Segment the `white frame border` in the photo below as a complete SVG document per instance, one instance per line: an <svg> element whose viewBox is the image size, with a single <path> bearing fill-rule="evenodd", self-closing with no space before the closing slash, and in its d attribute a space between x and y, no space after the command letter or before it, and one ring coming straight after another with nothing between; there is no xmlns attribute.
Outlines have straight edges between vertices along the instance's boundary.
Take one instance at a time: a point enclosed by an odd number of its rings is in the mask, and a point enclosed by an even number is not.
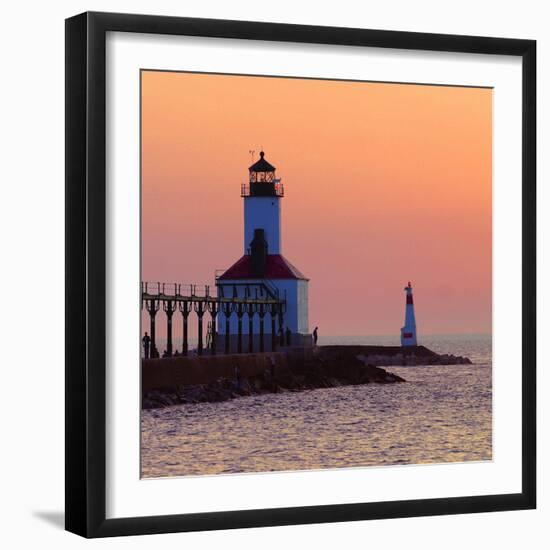
<svg viewBox="0 0 550 550"><path fill-rule="evenodd" d="M106 441L106 516L111 518L264 508L517 493L521 492L521 310L521 251L522 237L521 196L522 60L514 56L413 51L388 49L108 32L106 45L107 187L107 282ZM351 469L139 480L139 412L140 408L138 335L140 318L139 304L140 214L139 170L139 73L141 68L246 74L266 74L266 66L273 75L494 87L493 244L493 395L494 434L493 461L482 463L356 468Z"/></svg>

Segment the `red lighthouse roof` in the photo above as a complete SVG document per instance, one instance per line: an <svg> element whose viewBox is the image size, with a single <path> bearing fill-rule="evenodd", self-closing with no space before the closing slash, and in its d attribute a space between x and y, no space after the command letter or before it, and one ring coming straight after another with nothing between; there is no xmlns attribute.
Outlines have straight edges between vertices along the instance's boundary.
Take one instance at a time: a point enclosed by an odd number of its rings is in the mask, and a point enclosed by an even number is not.
<svg viewBox="0 0 550 550"><path fill-rule="evenodd" d="M281 255L267 255L265 273L264 279L295 279L308 280L304 275L285 258ZM247 279L257 279L258 277L253 273L250 255L244 255L218 278L222 280Z"/></svg>

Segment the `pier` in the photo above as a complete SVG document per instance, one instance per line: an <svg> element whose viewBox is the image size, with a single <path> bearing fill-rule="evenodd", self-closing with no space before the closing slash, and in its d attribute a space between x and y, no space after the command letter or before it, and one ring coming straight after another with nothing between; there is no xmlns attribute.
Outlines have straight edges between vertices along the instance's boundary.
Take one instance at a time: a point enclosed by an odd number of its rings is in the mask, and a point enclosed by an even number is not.
<svg viewBox="0 0 550 550"><path fill-rule="evenodd" d="M368 365L356 357L357 347L334 346L327 348L291 348L283 351L259 353L193 357L174 357L157 360L151 359L142 361L142 407L148 409L176 405L184 403L215 402L257 394L335 387L345 385L370 384L387 384L405 381L398 376L379 367ZM369 353L369 347L362 347L363 353Z"/></svg>
<svg viewBox="0 0 550 550"><path fill-rule="evenodd" d="M158 357L156 342L156 322L158 312L162 310L166 319L167 337L166 355L171 358L174 354L174 342L172 324L173 316L178 310L181 314L183 322L181 354L186 357L189 352L188 328L191 314L196 317L198 332L197 354L202 355L206 352L211 355L217 355L217 329L219 318L223 317L225 322L224 341L224 354L230 354L230 318L235 313L239 320L237 333L238 353L243 353L243 316L247 315L249 330L246 351L248 353L267 351L264 339L264 317L269 314L271 322L271 334L270 351L275 352L279 346L278 333L282 333L286 303L285 297L280 297L277 289L270 286L267 281L263 283L222 285L213 294L209 285L202 286L190 284L141 282L141 307L148 312L150 319L150 346L152 357ZM258 316L260 322L258 351L254 349L254 335L252 331L254 316ZM206 314L210 320L206 336L206 346L204 340L204 318Z"/></svg>

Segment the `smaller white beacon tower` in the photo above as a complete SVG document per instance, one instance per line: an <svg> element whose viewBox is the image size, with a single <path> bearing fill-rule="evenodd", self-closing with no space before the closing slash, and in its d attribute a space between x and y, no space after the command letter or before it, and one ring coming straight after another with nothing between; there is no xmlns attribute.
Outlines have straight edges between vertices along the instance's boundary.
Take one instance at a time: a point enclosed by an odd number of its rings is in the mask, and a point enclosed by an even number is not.
<svg viewBox="0 0 550 550"><path fill-rule="evenodd" d="M415 319L412 288L410 281L404 289L406 293L405 325L401 329L401 346L416 346L417 344L416 324Z"/></svg>

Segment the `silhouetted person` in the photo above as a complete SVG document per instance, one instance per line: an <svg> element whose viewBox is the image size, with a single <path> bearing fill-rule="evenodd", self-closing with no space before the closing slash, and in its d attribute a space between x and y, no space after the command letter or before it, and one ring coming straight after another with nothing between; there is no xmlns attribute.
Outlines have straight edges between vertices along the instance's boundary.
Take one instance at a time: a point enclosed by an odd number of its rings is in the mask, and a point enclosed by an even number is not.
<svg viewBox="0 0 550 550"><path fill-rule="evenodd" d="M178 357L180 355L177 349L176 349L173 355L175 356L173 357Z"/></svg>
<svg viewBox="0 0 550 550"><path fill-rule="evenodd" d="M150 347L151 339L146 331L145 334L143 338L142 339L142 343L144 350L144 354L145 358L149 358L150 356Z"/></svg>
<svg viewBox="0 0 550 550"><path fill-rule="evenodd" d="M287 327L286 330L286 345L289 346L291 345L291 335L292 335L291 331L289 327Z"/></svg>
<svg viewBox="0 0 550 550"><path fill-rule="evenodd" d="M313 341L315 346L317 345L318 337L318 327L316 326L312 333L313 337Z"/></svg>
<svg viewBox="0 0 550 550"><path fill-rule="evenodd" d="M167 351L166 349L163 351L162 358L165 358L169 356Z"/></svg>

